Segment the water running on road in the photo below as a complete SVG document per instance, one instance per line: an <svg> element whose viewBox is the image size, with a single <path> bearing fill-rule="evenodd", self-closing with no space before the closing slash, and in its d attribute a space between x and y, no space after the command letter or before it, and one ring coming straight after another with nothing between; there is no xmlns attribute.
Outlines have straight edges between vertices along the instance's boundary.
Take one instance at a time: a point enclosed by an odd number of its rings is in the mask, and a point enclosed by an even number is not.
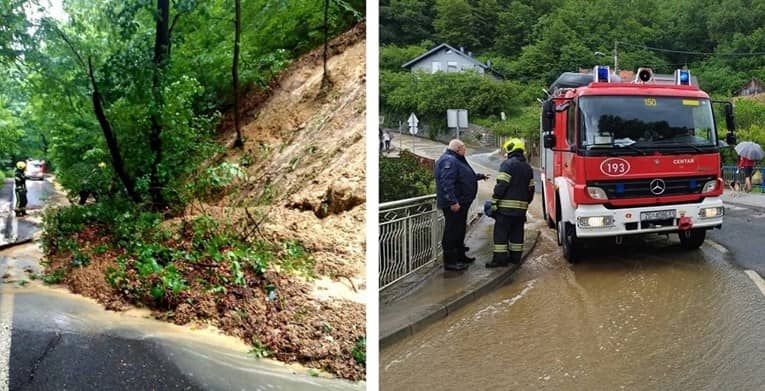
<svg viewBox="0 0 765 391"><path fill-rule="evenodd" d="M515 277L513 282L415 335L381 352L380 375L382 390L438 388L445 390L577 389L598 390L638 389L765 389L763 366L765 359L765 299L744 274L729 265L720 253L705 245L699 251L685 252L678 248L676 237L654 236L619 247L613 246L591 251L587 261L571 267L562 259L552 236L543 231L539 246Z"/></svg>

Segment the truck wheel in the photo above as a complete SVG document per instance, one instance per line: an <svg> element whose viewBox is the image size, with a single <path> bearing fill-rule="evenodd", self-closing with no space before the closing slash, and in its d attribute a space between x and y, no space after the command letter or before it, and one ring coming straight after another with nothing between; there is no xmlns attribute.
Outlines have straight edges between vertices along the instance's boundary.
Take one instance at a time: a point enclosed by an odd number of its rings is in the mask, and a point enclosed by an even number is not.
<svg viewBox="0 0 765 391"><path fill-rule="evenodd" d="M691 250L696 249L702 245L705 239L706 229L701 229L695 228L684 231L678 232L681 247L685 249Z"/></svg>
<svg viewBox="0 0 765 391"><path fill-rule="evenodd" d="M558 231L559 241L562 246L564 258L570 263L576 263L579 258L580 246L578 238L576 236L575 227L570 223L562 221L558 221Z"/></svg>

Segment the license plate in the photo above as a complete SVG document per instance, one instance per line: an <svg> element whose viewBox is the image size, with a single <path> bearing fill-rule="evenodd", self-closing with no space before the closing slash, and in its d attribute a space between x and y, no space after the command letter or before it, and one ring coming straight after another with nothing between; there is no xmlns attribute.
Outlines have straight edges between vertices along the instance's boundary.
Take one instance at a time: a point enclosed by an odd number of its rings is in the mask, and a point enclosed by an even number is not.
<svg viewBox="0 0 765 391"><path fill-rule="evenodd" d="M641 212L641 221L663 220L675 218L676 214L676 210L663 210L659 211L653 211Z"/></svg>

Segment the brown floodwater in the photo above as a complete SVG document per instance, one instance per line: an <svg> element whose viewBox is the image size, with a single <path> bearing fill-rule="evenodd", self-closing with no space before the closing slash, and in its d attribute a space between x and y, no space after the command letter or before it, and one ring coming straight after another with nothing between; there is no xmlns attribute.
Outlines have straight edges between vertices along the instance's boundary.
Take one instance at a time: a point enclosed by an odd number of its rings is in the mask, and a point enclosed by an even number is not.
<svg viewBox="0 0 765 391"><path fill-rule="evenodd" d="M718 246L707 244L697 251L686 252L678 248L676 235L647 237L617 246L605 245L589 251L587 260L572 266L562 258L555 242L554 232L535 223L542 231L539 245L508 284L424 330L382 351L380 359L380 390L658 390L765 390L765 298L743 272L730 264Z"/></svg>

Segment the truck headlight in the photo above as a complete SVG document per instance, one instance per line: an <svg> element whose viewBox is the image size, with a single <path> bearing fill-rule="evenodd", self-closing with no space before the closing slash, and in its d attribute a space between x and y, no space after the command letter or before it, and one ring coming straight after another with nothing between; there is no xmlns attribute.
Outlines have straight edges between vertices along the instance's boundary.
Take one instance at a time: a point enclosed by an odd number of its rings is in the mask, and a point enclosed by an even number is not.
<svg viewBox="0 0 765 391"><path fill-rule="evenodd" d="M717 180L712 180L705 183L702 190L702 193L705 193L717 190L718 182Z"/></svg>
<svg viewBox="0 0 765 391"><path fill-rule="evenodd" d="M578 222L579 226L583 228L597 228L608 227L613 226L614 222L613 216L592 216L588 217L579 217Z"/></svg>
<svg viewBox="0 0 765 391"><path fill-rule="evenodd" d="M587 189L588 194L591 198L596 199L603 200L607 200L608 198L605 192L602 188L598 187L592 187L588 186Z"/></svg>
<svg viewBox="0 0 765 391"><path fill-rule="evenodd" d="M723 208L721 207L710 207L708 208L703 208L699 210L699 217L702 218L711 218L723 216Z"/></svg>

